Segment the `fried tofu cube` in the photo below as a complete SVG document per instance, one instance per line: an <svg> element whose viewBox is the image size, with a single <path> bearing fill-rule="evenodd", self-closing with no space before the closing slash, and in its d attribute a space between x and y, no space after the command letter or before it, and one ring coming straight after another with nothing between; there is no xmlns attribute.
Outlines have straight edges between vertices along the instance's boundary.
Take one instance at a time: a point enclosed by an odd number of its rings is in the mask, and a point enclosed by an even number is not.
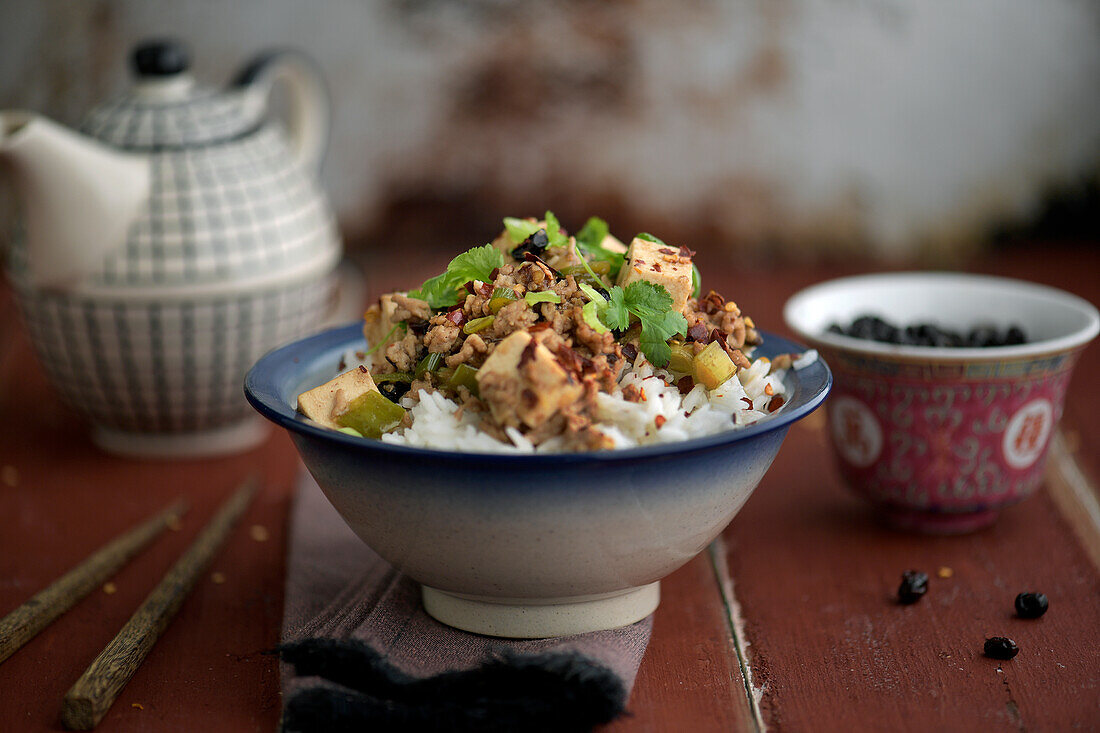
<svg viewBox="0 0 1100 733"><path fill-rule="evenodd" d="M365 367L361 366L342 374L326 383L298 395L297 402L298 411L320 424L333 429L340 429L340 425L336 422L336 418L344 413L352 401L366 392L378 390L370 373Z"/></svg>
<svg viewBox="0 0 1100 733"><path fill-rule="evenodd" d="M692 264L690 257L682 255L680 250L670 246L641 239L635 237L629 248L626 261L619 275L617 284L624 287L637 280L644 280L663 286L673 298L673 308L681 313L685 311L687 301L693 292Z"/></svg>
<svg viewBox="0 0 1100 733"><path fill-rule="evenodd" d="M628 248L624 243L614 236L609 233L602 241L601 244L602 248L609 251L621 254L627 253Z"/></svg>
<svg viewBox="0 0 1100 733"><path fill-rule="evenodd" d="M477 378L480 398L487 403L495 419L502 425L516 427L522 424L532 428L540 425L564 407L580 399L584 387L562 367L548 348L525 332L520 331L509 336L500 343L478 371Z"/></svg>

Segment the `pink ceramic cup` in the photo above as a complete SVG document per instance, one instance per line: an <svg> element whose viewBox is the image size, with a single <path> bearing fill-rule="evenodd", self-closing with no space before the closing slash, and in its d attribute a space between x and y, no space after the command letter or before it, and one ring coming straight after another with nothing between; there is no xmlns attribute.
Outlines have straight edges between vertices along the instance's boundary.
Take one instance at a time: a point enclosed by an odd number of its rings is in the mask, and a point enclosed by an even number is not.
<svg viewBox="0 0 1100 733"><path fill-rule="evenodd" d="M1079 353L1100 330L1100 315L1091 303L1063 291L1022 281L976 275L939 273L897 273L844 278L823 283L799 292L787 302L783 315L789 327L821 353L834 373L834 387L827 404L828 430L840 471L851 488L879 508L887 520L898 527L936 533L969 532L994 523L1002 507L1026 498L1040 486L1049 441L1062 413L1069 378ZM846 326L860 315L876 315L900 327L915 323L932 323L964 333L976 325L1021 326L1029 339L1025 345L978 348L904 346L868 341L826 332L832 322Z"/></svg>

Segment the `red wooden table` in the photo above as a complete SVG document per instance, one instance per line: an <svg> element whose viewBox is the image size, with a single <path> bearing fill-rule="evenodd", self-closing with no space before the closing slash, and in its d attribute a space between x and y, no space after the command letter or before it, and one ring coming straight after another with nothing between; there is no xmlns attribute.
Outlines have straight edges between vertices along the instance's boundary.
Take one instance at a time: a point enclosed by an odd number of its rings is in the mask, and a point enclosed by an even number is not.
<svg viewBox="0 0 1100 733"><path fill-rule="evenodd" d="M894 730L1100 730L1100 520L1093 477L1100 476L1100 390L1096 389L1100 346L1092 345L1078 364L1046 487L984 532L958 537L924 537L882 529L865 506L842 487L828 455L820 413L794 426L774 466L718 543L663 582L663 598L626 718L607 727L609 731ZM260 472L264 490L98 729L105 731L275 731L280 707L277 666L265 652L277 642L281 619L287 514L298 463L286 435L277 434L248 454L221 459L155 462L109 457L91 446L81 421L58 402L31 353L7 289L0 292L0 615L14 608L112 537L182 494L193 506L176 530L158 539L115 576L0 665L0 731L58 730L61 697L185 548L229 491L249 472ZM828 277L862 271L861 267L745 269L705 257L699 256L709 284L738 302L764 329L785 332L779 313L785 298L805 285ZM1100 254L1096 247L1013 249L968 268L1049 283L1100 303ZM372 260L367 290L374 295L433 271L447 255L417 263ZM911 607L893 602L900 573L914 567L932 575L928 597ZM1039 589L1051 597L1051 610L1037 622L1015 619L1011 605L1017 591ZM1022 648L1015 660L1001 663L981 656L983 640L990 635L1010 635Z"/></svg>

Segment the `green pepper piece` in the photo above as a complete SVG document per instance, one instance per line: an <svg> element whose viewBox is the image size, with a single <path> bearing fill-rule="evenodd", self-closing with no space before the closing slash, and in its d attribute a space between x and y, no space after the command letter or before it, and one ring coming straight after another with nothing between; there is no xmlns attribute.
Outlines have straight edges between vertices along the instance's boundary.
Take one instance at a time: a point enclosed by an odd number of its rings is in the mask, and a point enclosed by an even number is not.
<svg viewBox="0 0 1100 733"><path fill-rule="evenodd" d="M365 437L377 439L384 433L390 431L400 423L406 413L405 409L389 400L377 391L371 390L352 400L345 412L336 417L335 421L343 427L354 429Z"/></svg>
<svg viewBox="0 0 1100 733"><path fill-rule="evenodd" d="M433 372L438 369L443 360L443 356L441 353L433 352L424 357L417 365L414 372L414 376L418 379L428 372Z"/></svg>
<svg viewBox="0 0 1100 733"><path fill-rule="evenodd" d="M478 385L476 378L478 370L468 364L463 363L458 366L448 380L446 385L452 390L456 390L460 386L465 386L473 395L478 396Z"/></svg>
<svg viewBox="0 0 1100 733"><path fill-rule="evenodd" d="M703 351L694 358L694 376L696 381L703 384L709 390L713 390L734 375L737 371L737 367L717 341L713 341Z"/></svg>
<svg viewBox="0 0 1100 733"><path fill-rule="evenodd" d="M489 328L495 319L495 315L491 315L470 320L463 327L463 332L468 335L478 333Z"/></svg>
<svg viewBox="0 0 1100 733"><path fill-rule="evenodd" d="M673 342L670 346L671 352L670 358L667 366L672 371L687 374L693 374L694 360L694 355L693 350L682 343Z"/></svg>
<svg viewBox="0 0 1100 733"><path fill-rule="evenodd" d="M561 298L557 293L551 290L545 291L530 291L525 294L524 298L528 305L532 306L542 302L547 302L557 304L561 303Z"/></svg>

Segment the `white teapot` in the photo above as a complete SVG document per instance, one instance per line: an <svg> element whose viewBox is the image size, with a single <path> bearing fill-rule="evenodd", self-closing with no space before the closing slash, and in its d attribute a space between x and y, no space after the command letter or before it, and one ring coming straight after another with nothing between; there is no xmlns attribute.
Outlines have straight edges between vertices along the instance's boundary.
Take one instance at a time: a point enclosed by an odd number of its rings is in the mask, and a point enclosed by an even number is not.
<svg viewBox="0 0 1100 733"><path fill-rule="evenodd" d="M140 45L131 56L137 79L130 92L89 112L78 134L23 111L0 111L0 163L9 171L22 204L23 226L8 255L7 273L40 360L63 399L89 417L95 442L112 452L150 456L201 455L236 452L256 444L265 434L241 393L245 371L266 351L319 327L334 298L335 270L342 248L332 213L316 177L327 141L328 99L321 79L306 58L291 52L268 53L249 63L227 90L201 86L187 73L187 53L177 42L159 41ZM284 84L289 104L287 127L268 119L268 97L275 84Z"/></svg>

